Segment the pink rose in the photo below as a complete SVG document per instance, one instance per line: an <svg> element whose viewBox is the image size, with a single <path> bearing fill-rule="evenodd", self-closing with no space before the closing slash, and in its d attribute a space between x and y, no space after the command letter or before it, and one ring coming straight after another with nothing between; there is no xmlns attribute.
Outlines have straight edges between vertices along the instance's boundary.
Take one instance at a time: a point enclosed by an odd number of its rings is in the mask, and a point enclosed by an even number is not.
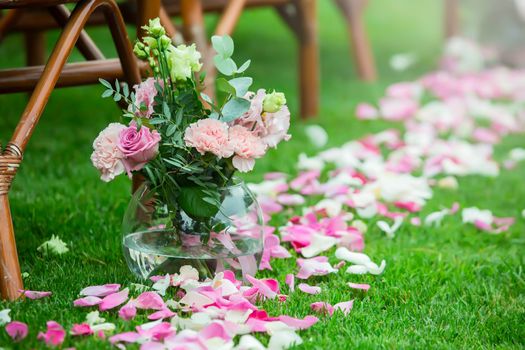
<svg viewBox="0 0 525 350"><path fill-rule="evenodd" d="M266 153L267 146L261 139L244 127L239 125L235 125L230 128L229 132L230 142L235 153L233 160L233 164L235 168L242 172L246 172L252 170L255 163L254 159L262 157Z"/></svg>
<svg viewBox="0 0 525 350"><path fill-rule="evenodd" d="M123 162L129 176L131 176L131 171L141 170L145 165L148 162L156 156L158 152L158 145L161 139L160 134L155 130L152 131L146 127L142 127L138 131L135 122L132 122L129 127L121 131L119 138L119 143L118 147L124 156Z"/></svg>
<svg viewBox="0 0 525 350"><path fill-rule="evenodd" d="M231 157L233 153L233 149L230 144L228 132L228 125L225 123L215 119L202 119L190 125L185 131L184 140L187 146L196 148L199 153L204 154L208 151L220 158L227 158Z"/></svg>
<svg viewBox="0 0 525 350"><path fill-rule="evenodd" d="M157 90L155 86L155 78L148 78L140 84L134 86L135 92L135 106L137 110L137 115L148 118L154 113L154 107L155 103L154 99L157 94ZM147 110L143 111L140 111L140 106L143 105L147 107ZM130 106L129 111L133 110Z"/></svg>
<svg viewBox="0 0 525 350"><path fill-rule="evenodd" d="M126 126L118 123L111 123L102 131L94 141L93 146L94 151L91 156L91 160L94 166L100 171L102 180L108 182L124 172L124 165L122 162L123 155L118 146L120 133L126 128Z"/></svg>

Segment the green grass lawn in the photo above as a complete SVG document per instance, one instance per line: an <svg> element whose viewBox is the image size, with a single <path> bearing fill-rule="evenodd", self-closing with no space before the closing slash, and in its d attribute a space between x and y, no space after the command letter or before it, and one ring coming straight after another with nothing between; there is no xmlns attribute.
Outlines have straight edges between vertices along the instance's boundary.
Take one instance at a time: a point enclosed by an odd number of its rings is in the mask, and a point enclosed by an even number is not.
<svg viewBox="0 0 525 350"><path fill-rule="evenodd" d="M350 278L343 273L315 280L324 288L321 295L313 296L297 294L286 303L270 302L264 306L270 314L284 313L302 317L311 313L310 303L321 300L334 303L355 298L354 308L349 316L321 317L321 321L310 329L299 333L305 342L300 349L397 348L525 348L525 279L523 271L525 239L521 210L525 208L524 163L511 171L503 170L498 178L461 177L458 191L436 190L420 217L458 200L463 205L491 209L495 215L519 217L509 232L496 236L480 232L472 226L464 226L459 216L449 217L440 228L404 226L393 240L388 240L372 223L366 237L366 251L374 260L387 259L387 270L380 276L358 276L352 281L369 283L373 286L367 294L350 291L344 284ZM102 128L118 118L119 111L111 101L99 99L102 86L65 89L53 94L30 143L10 195L22 271L29 273L24 285L29 289L54 291L51 298L33 301L0 302L0 309L11 308L12 318L28 323L31 333L20 348L42 348L35 337L49 319L68 327L84 320L87 310L72 308L72 302L84 286L116 282L126 285L137 281L128 270L121 252L120 222L129 198L129 181L123 177L109 184L101 182L89 159L92 142ZM330 135L329 146L337 146L346 141L385 128L385 122L358 122L352 113L357 102L377 100L390 82L413 78L433 68L442 43L440 3L434 0L372 1L366 19L381 78L376 84L364 84L357 80L348 48L345 25L331 1L322 0L319 7L322 84L320 117L313 122L324 126ZM238 61L252 57L251 73L258 87L273 87L287 94L293 115L298 112L296 46L292 35L272 10L248 11L241 19L235 36ZM257 182L267 170L296 173L295 164L299 152L316 153L302 132L305 124L294 115L292 129L293 139L257 163L254 173L246 177ZM26 101L26 94L0 96L0 139L4 145L8 140ZM12 35L0 45L0 67L23 64L21 37ZM35 249L53 234L60 236L70 247L69 253L59 257L44 257ZM409 72L397 73L388 67L389 56L402 52L415 52L420 60ZM295 259L273 261L274 273L264 272L283 282L286 274L296 271ZM110 348L109 343L89 338L72 340L70 336L63 345L84 349ZM500 158L511 148L525 145L521 136L513 136L497 147L497 154ZM103 46L108 53L114 52L104 30L93 30L95 38L108 40ZM117 324L117 332L132 329L113 314L103 315ZM5 331L0 329L0 348L13 348ZM132 322L143 323L146 316L139 316Z"/></svg>

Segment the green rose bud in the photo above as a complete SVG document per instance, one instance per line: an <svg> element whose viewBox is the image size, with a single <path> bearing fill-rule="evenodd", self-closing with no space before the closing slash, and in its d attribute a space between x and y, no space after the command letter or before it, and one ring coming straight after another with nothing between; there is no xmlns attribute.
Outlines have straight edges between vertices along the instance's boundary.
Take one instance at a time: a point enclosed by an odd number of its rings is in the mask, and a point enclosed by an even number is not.
<svg viewBox="0 0 525 350"><path fill-rule="evenodd" d="M156 39L152 37L146 36L147 37L143 37L143 40L144 44L151 48L156 48L157 46L157 41Z"/></svg>
<svg viewBox="0 0 525 350"><path fill-rule="evenodd" d="M164 35L160 37L161 49L164 50L168 48L171 45L172 41L168 36Z"/></svg>
<svg viewBox="0 0 525 350"><path fill-rule="evenodd" d="M273 113L278 112L286 103L286 99L284 94L279 92L273 92L271 93L266 95L263 101L263 110L264 112Z"/></svg>
<svg viewBox="0 0 525 350"><path fill-rule="evenodd" d="M161 24L159 19L157 16L157 18L149 20L149 22L148 26L143 27L152 37L157 38L161 37L161 36L166 34L165 30Z"/></svg>
<svg viewBox="0 0 525 350"><path fill-rule="evenodd" d="M140 59L144 59L148 57L148 56L145 50L144 49L145 47L143 43L139 42L137 42L134 46L133 53Z"/></svg>

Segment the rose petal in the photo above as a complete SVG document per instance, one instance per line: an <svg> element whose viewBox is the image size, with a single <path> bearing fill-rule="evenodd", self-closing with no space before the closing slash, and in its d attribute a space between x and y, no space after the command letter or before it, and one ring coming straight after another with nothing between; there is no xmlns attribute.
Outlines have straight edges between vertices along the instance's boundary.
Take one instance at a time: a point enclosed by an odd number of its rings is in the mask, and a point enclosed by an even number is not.
<svg viewBox="0 0 525 350"><path fill-rule="evenodd" d="M349 282L347 284L350 288L364 290L364 291L368 291L370 287L370 285L368 284L359 284L355 283Z"/></svg>
<svg viewBox="0 0 525 350"><path fill-rule="evenodd" d="M73 303L75 307L88 307L100 304L102 301L102 299L98 297L94 296L89 296L77 299L76 299Z"/></svg>
<svg viewBox="0 0 525 350"><path fill-rule="evenodd" d="M311 286L307 284L303 283L301 283L298 285L298 289L305 293L314 295L317 294L321 293L321 288L317 286Z"/></svg>
<svg viewBox="0 0 525 350"><path fill-rule="evenodd" d="M120 288L120 284L104 284L106 285L91 286L87 287L82 290L81 290L79 294L85 296L91 296L102 297L118 292Z"/></svg>
<svg viewBox="0 0 525 350"><path fill-rule="evenodd" d="M7 334L11 337L13 341L17 342L23 340L28 334L28 327L25 323L17 321L13 321L13 322L8 323L5 328Z"/></svg>
<svg viewBox="0 0 525 350"><path fill-rule="evenodd" d="M23 290L19 290L19 292L23 294L26 297L30 299L38 299L50 296L52 295L52 292L44 291L37 291Z"/></svg>
<svg viewBox="0 0 525 350"><path fill-rule="evenodd" d="M349 314L353 306L353 300L352 300L345 302L341 302L334 305L334 310L338 310L342 311L345 316Z"/></svg>
<svg viewBox="0 0 525 350"><path fill-rule="evenodd" d="M124 303L128 298L129 292L128 288L125 288L125 289L119 292L111 294L108 295L103 298L99 305L99 310L101 311L105 311L116 307Z"/></svg>

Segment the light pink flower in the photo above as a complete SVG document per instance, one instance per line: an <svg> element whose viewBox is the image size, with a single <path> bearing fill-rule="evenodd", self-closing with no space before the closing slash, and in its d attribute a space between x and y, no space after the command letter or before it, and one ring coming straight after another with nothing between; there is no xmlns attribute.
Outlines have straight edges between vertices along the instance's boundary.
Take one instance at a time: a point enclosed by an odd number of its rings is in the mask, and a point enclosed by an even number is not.
<svg viewBox="0 0 525 350"><path fill-rule="evenodd" d="M61 325L54 321L47 321L47 328L46 332L39 332L37 339L42 340L49 346L58 346L62 344L65 338L66 333Z"/></svg>
<svg viewBox="0 0 525 350"><path fill-rule="evenodd" d="M157 90L155 87L155 79L150 77L144 81L140 84L134 86L135 92L135 106L138 112L136 113L140 116L148 118L154 113L154 107L155 103L154 99L157 94ZM145 111L140 111L140 106L143 105L147 108ZM129 111L133 110L130 106ZM163 83L160 80L159 83Z"/></svg>
<svg viewBox="0 0 525 350"><path fill-rule="evenodd" d="M202 119L188 126L185 132L184 139L186 146L193 147L200 153L204 155L206 152L210 152L220 158L228 158L232 156L233 152L233 148L230 142L228 132L228 125L221 121L209 118L207 119Z"/></svg>
<svg viewBox="0 0 525 350"><path fill-rule="evenodd" d="M235 153L233 160L233 166L241 172L246 172L252 170L255 164L255 159L262 157L265 154L267 146L262 142L260 138L256 136L246 128L239 125L236 125L230 128L229 133L230 142Z"/></svg>
<svg viewBox="0 0 525 350"><path fill-rule="evenodd" d="M279 142L283 140L288 141L291 137L291 135L287 134L290 124L290 113L286 105L284 106L278 111L274 113L263 112L263 103L266 93L264 89L259 89L257 93L249 92L246 94L245 98L250 100L251 104L250 109L242 116L236 119L234 123L236 125L244 126L246 128L253 131L256 136L260 137L263 143L269 147L275 148Z"/></svg>
<svg viewBox="0 0 525 350"><path fill-rule="evenodd" d="M6 331L9 336L16 342L23 340L28 334L28 327L25 323L17 321L13 321L13 322L8 323L5 328Z"/></svg>
<svg viewBox="0 0 525 350"><path fill-rule="evenodd" d="M118 123L111 123L102 131L94 141L93 146L94 151L91 156L91 160L95 168L99 170L101 174L101 179L106 182L113 180L117 176L123 173L125 169L122 161L123 155L118 146L120 133L126 128L126 126Z"/></svg>
<svg viewBox="0 0 525 350"><path fill-rule="evenodd" d="M159 144L161 137L156 130L151 131L149 128L143 126L138 131L135 122L132 122L129 127L121 131L119 135L119 140L118 147L124 156L123 161L124 165L129 176L131 176L131 171L141 170L145 165L157 155Z"/></svg>

